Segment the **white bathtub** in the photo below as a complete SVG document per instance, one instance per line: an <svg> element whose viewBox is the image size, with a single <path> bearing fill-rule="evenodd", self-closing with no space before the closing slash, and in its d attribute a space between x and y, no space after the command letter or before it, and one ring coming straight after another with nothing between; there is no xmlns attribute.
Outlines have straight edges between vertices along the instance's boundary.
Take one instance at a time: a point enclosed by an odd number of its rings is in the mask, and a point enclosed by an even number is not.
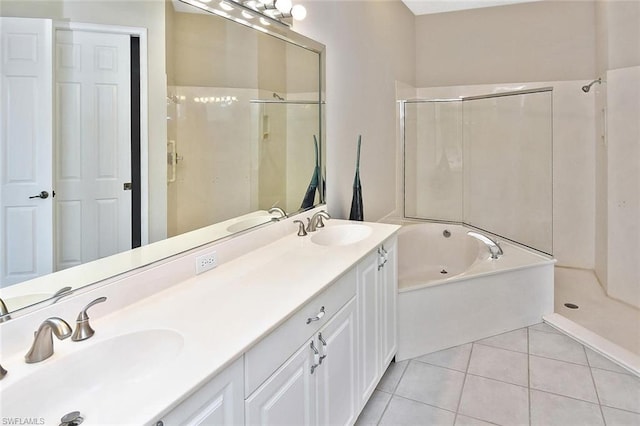
<svg viewBox="0 0 640 426"><path fill-rule="evenodd" d="M485 244L466 234L470 229L457 225L433 223L404 224L398 234L398 275L399 281L398 310L398 361L447 348L541 322L542 316L554 312L553 293L554 259L503 241L499 242L504 253L499 259L491 259L489 250ZM449 237L444 237L445 230L449 233Z"/></svg>

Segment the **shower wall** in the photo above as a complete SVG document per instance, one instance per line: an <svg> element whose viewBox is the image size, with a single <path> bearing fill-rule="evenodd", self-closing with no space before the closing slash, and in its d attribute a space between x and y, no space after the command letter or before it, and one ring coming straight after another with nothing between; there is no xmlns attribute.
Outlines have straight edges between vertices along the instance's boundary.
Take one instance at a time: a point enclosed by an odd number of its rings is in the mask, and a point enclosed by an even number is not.
<svg viewBox="0 0 640 426"><path fill-rule="evenodd" d="M405 111L405 216L409 217L461 222L463 221L463 175L462 171L463 141L462 101L407 102Z"/></svg>
<svg viewBox="0 0 640 426"><path fill-rule="evenodd" d="M423 99L453 99L465 96L471 96L508 91L525 90L543 87L553 87L553 253L560 266L594 269L595 236L595 158L594 147L596 143L594 128L597 119L601 119L600 115L595 116L594 99L593 94L586 94L579 88L586 83L583 79L572 81L556 81L526 82L415 88L416 98ZM404 193L404 187L399 187L399 193ZM401 213L403 207L400 203L398 208ZM398 170L402 170L401 162Z"/></svg>
<svg viewBox="0 0 640 426"><path fill-rule="evenodd" d="M406 181L405 215L419 218L463 222L548 253L553 252L552 225L552 153L551 92L544 92L485 98L443 101L411 102L405 104L405 153Z"/></svg>
<svg viewBox="0 0 640 426"><path fill-rule="evenodd" d="M258 126L257 109L251 107L249 100L258 97L258 90L252 89L198 87L173 87L168 89L177 102L174 108L170 104L169 112L175 109L175 116L168 115L168 133L170 137L168 151L168 235L172 236L232 218L258 209ZM171 160L173 155L177 155L175 164ZM235 140L233 144L225 143L230 139ZM252 126L245 123L257 123Z"/></svg>
<svg viewBox="0 0 640 426"><path fill-rule="evenodd" d="M464 122L463 143L464 150L463 217L464 222L529 246L549 254L553 253L552 218L552 102L551 91L462 101Z"/></svg>

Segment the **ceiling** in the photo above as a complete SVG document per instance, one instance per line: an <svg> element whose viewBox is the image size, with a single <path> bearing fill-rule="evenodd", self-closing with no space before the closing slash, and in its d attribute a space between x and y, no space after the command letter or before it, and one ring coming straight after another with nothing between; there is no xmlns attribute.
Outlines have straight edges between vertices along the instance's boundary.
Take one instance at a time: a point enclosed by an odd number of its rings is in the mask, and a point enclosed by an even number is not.
<svg viewBox="0 0 640 426"><path fill-rule="evenodd" d="M537 1L543 1L541 0L402 0L415 15L420 15L438 13L462 10L496 6Z"/></svg>

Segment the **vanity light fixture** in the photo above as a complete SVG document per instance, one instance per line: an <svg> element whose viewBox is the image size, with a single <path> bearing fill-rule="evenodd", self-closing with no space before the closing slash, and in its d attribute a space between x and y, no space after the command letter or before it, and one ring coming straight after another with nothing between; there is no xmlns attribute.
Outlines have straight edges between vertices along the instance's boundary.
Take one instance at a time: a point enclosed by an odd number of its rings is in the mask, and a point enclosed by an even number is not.
<svg viewBox="0 0 640 426"><path fill-rule="evenodd" d="M291 9L291 14L294 19L299 21L303 20L306 16L307 15L307 11L305 7L301 5L297 4L299 5L294 5Z"/></svg>
<svg viewBox="0 0 640 426"><path fill-rule="evenodd" d="M223 10L228 11L234 10L234 8L230 5L224 1L221 1L219 4L219 5Z"/></svg>
<svg viewBox="0 0 640 426"><path fill-rule="evenodd" d="M281 12L283 14L288 14L290 13L293 6L292 1L290 0L276 0L275 2L275 6L277 10Z"/></svg>

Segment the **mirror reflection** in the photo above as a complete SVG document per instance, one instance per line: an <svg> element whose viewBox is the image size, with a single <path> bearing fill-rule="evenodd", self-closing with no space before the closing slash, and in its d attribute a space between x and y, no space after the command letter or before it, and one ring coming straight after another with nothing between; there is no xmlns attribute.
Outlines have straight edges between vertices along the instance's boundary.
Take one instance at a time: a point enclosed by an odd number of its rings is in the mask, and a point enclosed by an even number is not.
<svg viewBox="0 0 640 426"><path fill-rule="evenodd" d="M194 247L271 221L323 202L320 158L322 151L320 84L320 45L309 47L309 39L294 44L296 34L286 29L286 40L180 2L168 2L159 9L157 2L143 2L131 8L122 2L92 1L93 10L81 3L68 1L26 2L0 0L2 50L17 53L16 60L24 60L24 39L30 34L39 33L38 58L45 59L26 71L2 62L2 130L3 158L0 167L3 177L0 195L2 202L2 261L0 267L0 296L10 312L44 300L144 265ZM50 118L50 125L35 129L29 103L15 103L16 74L22 72L42 86L42 93L50 92L52 107L35 113ZM32 176L18 175L23 190L18 199L11 193L11 171L44 170L45 181L24 183ZM24 219L26 211L45 225L34 228ZM157 47L164 46L163 67L159 67ZM41 191L50 192L49 198L27 198ZM30 144L16 143L16 135L27 138ZM160 97L158 81L163 81L164 96ZM316 182L309 204L308 190ZM129 15L121 18L124 7ZM161 134L166 143L156 140Z"/></svg>

